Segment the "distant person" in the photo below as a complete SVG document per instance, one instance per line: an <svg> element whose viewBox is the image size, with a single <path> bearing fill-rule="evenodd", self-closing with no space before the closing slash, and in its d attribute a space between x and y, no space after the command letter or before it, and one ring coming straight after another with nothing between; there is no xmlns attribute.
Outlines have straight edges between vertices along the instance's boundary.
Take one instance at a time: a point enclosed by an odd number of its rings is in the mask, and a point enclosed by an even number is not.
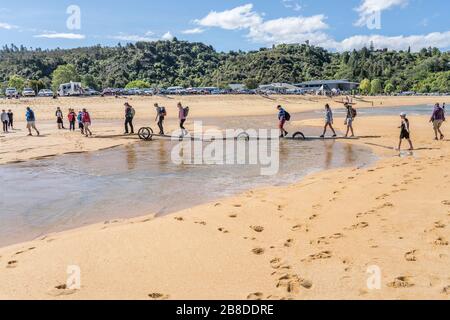
<svg viewBox="0 0 450 320"><path fill-rule="evenodd" d="M125 106L125 134L129 134L129 128L129 126L131 131L130 132L132 134L134 134L133 120L135 115L135 111L133 107L127 102L123 105Z"/></svg>
<svg viewBox="0 0 450 320"><path fill-rule="evenodd" d="M58 128L59 130L64 129L63 117L63 113L60 108L61 107L57 107L57 109L55 113L56 119L57 117L57 122Z"/></svg>
<svg viewBox="0 0 450 320"><path fill-rule="evenodd" d="M4 133L8 133L8 126L9 120L8 115L5 110L2 110L2 112L0 116L1 121L3 126L3 131Z"/></svg>
<svg viewBox="0 0 450 320"><path fill-rule="evenodd" d="M352 106L351 104L347 103L345 103L345 107L347 110L345 124L347 127L347 129L345 137L347 138L350 132L352 133L351 137L352 137L356 136L354 134L353 123L356 116L356 111Z"/></svg>
<svg viewBox="0 0 450 320"><path fill-rule="evenodd" d="M402 142L404 139L408 141L410 146L410 149L408 150L412 150L414 149L413 146L410 136L410 124L408 119L406 113L401 113L400 117L401 117L402 120L401 125L399 128L401 129L399 146L398 149L400 152L401 148Z"/></svg>
<svg viewBox="0 0 450 320"><path fill-rule="evenodd" d="M82 119L84 131L84 133L86 137L92 136L92 133L90 129L91 125L91 118L89 113L86 108L84 108L82 114Z"/></svg>
<svg viewBox="0 0 450 320"><path fill-rule="evenodd" d="M323 133L321 137L322 138L324 138L328 127L332 130L333 134L333 138L337 136L336 133L335 129L333 127L334 120L333 115L333 113L328 103L325 106L325 125Z"/></svg>
<svg viewBox="0 0 450 320"><path fill-rule="evenodd" d="M35 123L36 119L35 115L33 111L30 107L27 107L26 115L27 127L27 128L29 132L28 136L32 136L32 132L31 129L34 129L39 137L40 133L37 129Z"/></svg>
<svg viewBox="0 0 450 320"><path fill-rule="evenodd" d="M165 107L160 107L157 102L156 104L155 102L154 106L156 109L156 113L157 113L155 121L157 122L160 131L159 133L160 135L164 135L164 121L167 114Z"/></svg>
<svg viewBox="0 0 450 320"><path fill-rule="evenodd" d="M433 123L433 126L435 134L435 140L439 140L438 134L440 135L440 139L443 140L444 136L441 130L441 127L443 123L446 119L445 118L445 109L441 107L440 106L437 102L434 108L433 113L431 117L430 122Z"/></svg>
<svg viewBox="0 0 450 320"><path fill-rule="evenodd" d="M74 110L75 109L69 109L68 118L68 119L70 126L70 131L74 131L76 130L75 126L76 124L77 116Z"/></svg>
<svg viewBox="0 0 450 320"><path fill-rule="evenodd" d="M84 135L84 131L83 118L83 112L81 111L79 111L77 116L78 126L79 124L79 129L82 135Z"/></svg>
<svg viewBox="0 0 450 320"><path fill-rule="evenodd" d="M12 111L10 110L12 109L9 109L7 115L8 113L8 127L12 130L14 130L14 126L13 123L14 119L14 115Z"/></svg>
<svg viewBox="0 0 450 320"><path fill-rule="evenodd" d="M180 128L182 132L182 135L185 136L189 133L188 132L185 128L184 125L187 119L189 112L189 107L184 108L181 103L178 103L177 108L178 106L179 114Z"/></svg>
<svg viewBox="0 0 450 320"><path fill-rule="evenodd" d="M279 124L280 134L280 138L283 138L287 136L288 134L288 132L284 128L287 121L290 121L290 116L288 112L280 105L278 107L277 105L278 115Z"/></svg>

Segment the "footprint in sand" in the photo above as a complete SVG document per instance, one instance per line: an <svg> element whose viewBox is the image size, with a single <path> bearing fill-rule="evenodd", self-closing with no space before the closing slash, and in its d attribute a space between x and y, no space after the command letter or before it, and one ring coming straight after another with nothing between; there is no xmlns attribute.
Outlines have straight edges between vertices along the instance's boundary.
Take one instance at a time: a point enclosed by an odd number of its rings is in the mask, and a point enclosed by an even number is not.
<svg viewBox="0 0 450 320"><path fill-rule="evenodd" d="M254 248L253 250L252 248L252 253L256 255L263 255L265 251L265 249L261 248Z"/></svg>
<svg viewBox="0 0 450 320"><path fill-rule="evenodd" d="M295 232L300 231L310 232L309 231L309 230L308 226L299 224L294 226L290 229Z"/></svg>
<svg viewBox="0 0 450 320"><path fill-rule="evenodd" d="M7 263L7 268L12 269L12 268L16 268L18 264L18 261L14 260L10 261Z"/></svg>
<svg viewBox="0 0 450 320"><path fill-rule="evenodd" d="M20 251L19 251L15 253L16 256L33 250L36 249L35 247L31 247L26 250Z"/></svg>
<svg viewBox="0 0 450 320"><path fill-rule="evenodd" d="M313 215L309 217L309 220L313 220L317 218L319 216L317 214L313 214Z"/></svg>
<svg viewBox="0 0 450 320"><path fill-rule="evenodd" d="M449 242L445 239L446 238L440 237L434 242L435 245L442 246L448 246L449 244Z"/></svg>
<svg viewBox="0 0 450 320"><path fill-rule="evenodd" d="M300 291L300 287L302 287L306 289L311 289L313 285L312 281L298 277L299 276L295 275L286 274L278 279L278 282L276 286L278 288L283 288L289 293L294 294L298 294Z"/></svg>
<svg viewBox="0 0 450 320"><path fill-rule="evenodd" d="M247 300L258 301L263 300L263 295L264 297L263 293L259 292L255 292L257 293L253 293L247 296Z"/></svg>
<svg viewBox="0 0 450 320"><path fill-rule="evenodd" d="M446 227L446 225L440 221L434 223L435 228L440 229L442 229Z"/></svg>
<svg viewBox="0 0 450 320"><path fill-rule="evenodd" d="M322 252L315 254L309 256L308 261L321 260L330 259L332 256L332 252L330 251L322 251Z"/></svg>
<svg viewBox="0 0 450 320"><path fill-rule="evenodd" d="M169 299L169 295L167 295L160 293L150 293L152 294L148 294L148 297L154 300L165 300Z"/></svg>
<svg viewBox="0 0 450 320"><path fill-rule="evenodd" d="M331 239L340 239L344 237L344 234L340 233L336 233L329 237Z"/></svg>
<svg viewBox="0 0 450 320"><path fill-rule="evenodd" d="M405 257L406 261L413 262L417 261L417 257L416 256L417 250L412 250L414 251L407 252L405 255Z"/></svg>
<svg viewBox="0 0 450 320"><path fill-rule="evenodd" d="M219 231L225 234L229 233L229 231L222 227L218 228L218 230Z"/></svg>
<svg viewBox="0 0 450 320"><path fill-rule="evenodd" d="M410 278L409 277L401 276L399 277L398 277L392 282L388 283L388 285L386 286L393 288L406 288L413 287L414 285L414 284L410 282Z"/></svg>
<svg viewBox="0 0 450 320"><path fill-rule="evenodd" d="M320 238L313 240L310 241L310 244L313 245L329 245L330 243L331 242L327 241L327 238L325 237L320 237Z"/></svg>
<svg viewBox="0 0 450 320"><path fill-rule="evenodd" d="M227 217L232 218L237 218L237 214L231 214Z"/></svg>
<svg viewBox="0 0 450 320"><path fill-rule="evenodd" d="M450 295L450 286L447 286L442 289L441 293L446 295Z"/></svg>
<svg viewBox="0 0 450 320"><path fill-rule="evenodd" d="M236 208L240 208L243 206L239 204L235 204L235 205L232 206Z"/></svg>
<svg viewBox="0 0 450 320"><path fill-rule="evenodd" d="M284 243L284 247L291 247L294 241L293 239L289 239Z"/></svg>
<svg viewBox="0 0 450 320"><path fill-rule="evenodd" d="M450 201L449 200L445 200L441 202L443 203L441 204L448 206L450 206Z"/></svg>
<svg viewBox="0 0 450 320"><path fill-rule="evenodd" d="M197 224L205 226L208 224L204 221L198 221L200 222L195 222L195 224Z"/></svg>
<svg viewBox="0 0 450 320"><path fill-rule="evenodd" d="M50 295L56 297L61 296L65 296L74 294L79 290L73 289L69 289L66 284L63 284L59 285L54 287L56 288L54 288L47 293Z"/></svg>
<svg viewBox="0 0 450 320"><path fill-rule="evenodd" d="M260 233L264 231L264 227L260 226L250 226L251 229L258 233Z"/></svg>
<svg viewBox="0 0 450 320"><path fill-rule="evenodd" d="M351 230L362 229L369 227L369 224L366 222L363 222L356 224L350 227Z"/></svg>
<svg viewBox="0 0 450 320"><path fill-rule="evenodd" d="M175 217L174 219L181 222L182 221L184 221L184 218L182 217Z"/></svg>

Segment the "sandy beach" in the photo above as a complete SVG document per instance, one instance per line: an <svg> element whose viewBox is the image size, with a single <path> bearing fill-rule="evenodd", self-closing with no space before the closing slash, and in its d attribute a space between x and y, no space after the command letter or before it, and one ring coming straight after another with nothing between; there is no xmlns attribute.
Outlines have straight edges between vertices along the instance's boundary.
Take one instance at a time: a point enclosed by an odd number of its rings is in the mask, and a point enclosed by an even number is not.
<svg viewBox="0 0 450 320"><path fill-rule="evenodd" d="M380 135L379 139L346 141L349 149L356 145L369 146L380 159L369 167L333 169L313 174L293 185L250 190L240 195L187 209L168 216L155 218L154 214L129 220L112 220L78 229L49 235L33 241L0 249L0 299L268 299L450 299L450 253L449 249L450 199L450 149L449 140L433 141L433 132L426 116L410 116L413 141L417 150L410 154L393 150L398 143L400 121L398 116L374 117L358 117L355 126L357 135ZM122 105L127 99L101 98L81 99L0 101L0 109L13 109L16 115L18 132L0 137L0 165L74 152L93 151L136 142L135 138L122 136ZM327 98L280 96L271 98L238 96L158 98L135 98L128 100L137 110L137 127L146 125L154 119L153 103L157 101L168 106L171 114L176 114L175 105L178 100L191 107L192 117L237 117L274 114L274 106L282 103L291 113L321 109L327 101L334 108L341 107ZM66 131L58 133L53 115L55 107L87 107L93 117L95 138L89 139ZM404 106L432 104L447 97L366 97L375 106ZM22 112L26 105L32 106L41 124L43 137L26 138ZM79 266L81 273L81 289L66 288L68 266ZM369 270L380 271L381 288L368 288ZM323 119L293 121L293 126L322 126ZM359 102L357 108L373 107L370 102ZM343 121L336 119L336 127L343 132ZM168 130L175 128L176 122L169 121ZM448 124L444 124L444 133L448 131Z"/></svg>

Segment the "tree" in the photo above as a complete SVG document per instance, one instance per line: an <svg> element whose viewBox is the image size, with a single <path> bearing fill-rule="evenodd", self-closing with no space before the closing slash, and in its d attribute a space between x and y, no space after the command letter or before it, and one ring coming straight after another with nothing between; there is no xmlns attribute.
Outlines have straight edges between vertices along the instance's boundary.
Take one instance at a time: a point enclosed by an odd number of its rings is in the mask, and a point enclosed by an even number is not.
<svg viewBox="0 0 450 320"><path fill-rule="evenodd" d="M363 94L369 94L369 93L371 89L371 83L369 79L364 79L360 84L360 89Z"/></svg>
<svg viewBox="0 0 450 320"><path fill-rule="evenodd" d="M141 89L146 88L150 88L151 86L148 82L141 80L136 80L128 83L125 88L128 89L136 88Z"/></svg>
<svg viewBox="0 0 450 320"><path fill-rule="evenodd" d="M259 86L259 82L255 79L251 78L244 80L244 84L247 89L252 90L257 89Z"/></svg>
<svg viewBox="0 0 450 320"><path fill-rule="evenodd" d="M99 88L98 84L96 80L92 75L88 74L82 77L82 85L86 88L91 88L96 90L100 89Z"/></svg>
<svg viewBox="0 0 450 320"><path fill-rule="evenodd" d="M11 87L15 88L20 92L24 89L26 81L25 79L20 76L16 75L12 75L14 76L11 76L8 82L8 86Z"/></svg>
<svg viewBox="0 0 450 320"><path fill-rule="evenodd" d="M381 93L382 91L382 83L380 79L375 79L371 81L371 87L370 91L371 95L376 95Z"/></svg>
<svg viewBox="0 0 450 320"><path fill-rule="evenodd" d="M66 64L68 65L61 65L56 68L52 75L52 86L53 90L57 90L61 84L72 82L79 82L81 78L77 71L76 70L75 66L71 64Z"/></svg>
<svg viewBox="0 0 450 320"><path fill-rule="evenodd" d="M395 87L391 82L387 82L384 89L385 94L391 94L395 91Z"/></svg>

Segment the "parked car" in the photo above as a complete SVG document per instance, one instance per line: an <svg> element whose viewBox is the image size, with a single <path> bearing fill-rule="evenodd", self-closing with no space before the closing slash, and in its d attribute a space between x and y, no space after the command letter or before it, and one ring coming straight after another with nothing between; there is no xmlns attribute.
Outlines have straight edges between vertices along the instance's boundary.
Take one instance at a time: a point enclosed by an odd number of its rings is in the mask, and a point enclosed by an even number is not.
<svg viewBox="0 0 450 320"><path fill-rule="evenodd" d="M24 88L24 90L22 92L22 96L25 97L35 97L36 95L35 91L31 88Z"/></svg>
<svg viewBox="0 0 450 320"><path fill-rule="evenodd" d="M52 90L46 89L42 89L38 92L38 96L41 97L53 97L54 94Z"/></svg>
<svg viewBox="0 0 450 320"><path fill-rule="evenodd" d="M18 92L16 88L7 88L5 91L5 96L10 97L14 97L18 96Z"/></svg>
<svg viewBox="0 0 450 320"><path fill-rule="evenodd" d="M99 92L95 90L90 88L86 88L84 91L84 94L87 96L93 96L100 95L100 92Z"/></svg>

